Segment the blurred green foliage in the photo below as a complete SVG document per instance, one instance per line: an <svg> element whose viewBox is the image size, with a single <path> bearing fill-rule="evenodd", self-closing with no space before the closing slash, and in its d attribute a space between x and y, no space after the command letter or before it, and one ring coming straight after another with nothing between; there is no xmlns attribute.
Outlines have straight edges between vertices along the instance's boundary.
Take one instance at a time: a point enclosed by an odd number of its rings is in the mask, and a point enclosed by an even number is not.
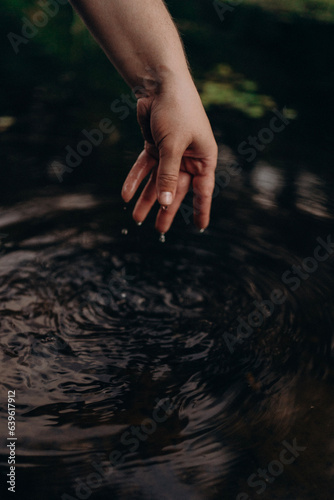
<svg viewBox="0 0 334 500"><path fill-rule="evenodd" d="M231 67L227 65L219 64L208 78L201 83L199 81L199 87L203 104L207 108L214 104L228 106L239 110L252 117L257 118L263 116L265 112L271 109L277 105L271 97L259 94L257 85L254 81L248 80L241 74L235 73Z"/></svg>
<svg viewBox="0 0 334 500"><path fill-rule="evenodd" d="M255 9L267 12L269 17L262 16L263 43L272 43L271 25L274 17L286 23L293 23L305 18L334 24L334 0L244 0L225 13L223 23L219 18L214 5L229 5L229 1L186 0L182 2L170 0L167 3L184 36L186 48L189 53L195 76L198 80L205 106L224 104L235 107L254 117L260 116L275 103L275 96L267 95L260 92L258 83L247 75L236 78L232 77L236 69L225 59L223 43L219 48L220 35L228 35L231 44L235 43L236 36L253 26L254 32L258 29L254 16ZM65 79L74 70L78 79L89 92L118 94L126 88L116 73L110 69L109 63L70 5L59 5L59 13L43 28L39 28L36 35L28 43L19 45L19 53L15 55L8 39L5 47L2 73L7 83L7 96L5 89L0 98L0 106L5 113L10 113L11 97L8 101L8 94L18 80L24 81L29 89L37 82L54 81L62 71ZM34 0L2 0L0 7L2 32L11 32L20 35L22 30L23 18L31 19L42 7ZM229 74L221 73L222 67L229 68Z"/></svg>
<svg viewBox="0 0 334 500"><path fill-rule="evenodd" d="M306 18L330 22L334 22L334 0L244 0L244 3L254 6L258 6L264 9L278 14L288 20L293 19L293 16L297 14Z"/></svg>

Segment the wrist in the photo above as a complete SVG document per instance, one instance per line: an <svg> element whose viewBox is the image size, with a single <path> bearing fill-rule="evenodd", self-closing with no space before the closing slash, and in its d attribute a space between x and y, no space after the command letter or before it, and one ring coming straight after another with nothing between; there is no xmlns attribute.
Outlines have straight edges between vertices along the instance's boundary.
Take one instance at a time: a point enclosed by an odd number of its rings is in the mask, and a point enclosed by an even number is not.
<svg viewBox="0 0 334 500"><path fill-rule="evenodd" d="M135 80L136 85L132 89L137 98L148 97L153 97L162 93L173 93L181 87L192 85L193 87L194 85L193 81L186 63L180 67L170 67L166 65L157 65L154 67L147 65L144 70L138 74Z"/></svg>

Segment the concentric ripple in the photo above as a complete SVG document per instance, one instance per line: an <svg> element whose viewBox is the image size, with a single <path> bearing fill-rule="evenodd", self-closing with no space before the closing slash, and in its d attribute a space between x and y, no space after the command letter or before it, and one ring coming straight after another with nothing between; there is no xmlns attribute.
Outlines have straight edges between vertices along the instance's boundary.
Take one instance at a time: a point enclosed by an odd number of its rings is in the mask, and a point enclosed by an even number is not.
<svg viewBox="0 0 334 500"><path fill-rule="evenodd" d="M18 498L33 499L113 498L122 499L235 499L239 493L247 490L248 475L277 456L283 440L296 439L308 448L304 456L265 492L261 498L312 498L312 486L298 483L299 467L306 467L316 453L316 444L322 437L319 422L324 425L330 420L330 364L333 315L332 259L330 255L294 290L281 276L313 253L318 237L325 239L330 230L329 216L321 222L296 210L294 225L308 219L308 233L301 242L291 228L292 221L284 213L278 218L276 205L270 212L243 186L243 198L221 198L215 202L211 229L202 236L178 223L163 245L149 227L133 227L130 220L114 215L121 211L118 205L84 194L42 196L0 212L0 230L7 235L3 240L0 257L1 337L1 394L15 388L17 397L18 473ZM282 303L267 306L275 290L281 291ZM7 452L4 439L1 443L1 464L6 470ZM6 412L1 414L1 435L6 436ZM318 466L324 484L330 484L331 476ZM324 408L313 421L309 408ZM330 435L325 443L329 455L334 436ZM125 222L129 230L122 232Z"/></svg>

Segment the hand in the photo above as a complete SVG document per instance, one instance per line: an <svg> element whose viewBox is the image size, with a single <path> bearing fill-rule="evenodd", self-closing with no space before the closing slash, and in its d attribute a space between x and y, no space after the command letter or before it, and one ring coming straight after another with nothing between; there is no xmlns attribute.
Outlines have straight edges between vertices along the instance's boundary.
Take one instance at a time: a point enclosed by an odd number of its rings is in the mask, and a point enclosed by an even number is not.
<svg viewBox="0 0 334 500"><path fill-rule="evenodd" d="M204 229L209 225L211 203L215 180L214 174L217 161L217 145L214 139L211 127L194 84L190 76L182 79L181 84L173 85L156 92L153 96L138 98L137 113L145 141L144 149L133 166L124 183L122 190L122 196L125 202L129 202L146 176L151 174L137 202L133 212L133 218L139 224L144 220L157 199L161 206L156 219L156 229L161 233L167 232L192 182L194 195L193 202L194 221L199 229Z"/></svg>

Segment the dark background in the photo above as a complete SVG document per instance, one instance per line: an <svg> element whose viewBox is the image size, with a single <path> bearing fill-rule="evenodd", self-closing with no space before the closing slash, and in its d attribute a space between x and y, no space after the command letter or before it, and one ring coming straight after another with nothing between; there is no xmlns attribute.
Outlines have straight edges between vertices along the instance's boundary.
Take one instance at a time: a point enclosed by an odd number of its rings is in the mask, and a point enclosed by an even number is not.
<svg viewBox="0 0 334 500"><path fill-rule="evenodd" d="M131 95L129 90L69 5L59 5L59 12L34 34L27 43L19 43L16 54L8 36L9 32L21 36L25 17L33 21L41 8L35 1L2 0L0 8L0 20L2 33L0 115L0 186L3 203L30 194L32 190L51 185L64 188L90 183L92 189L119 193L122 181L141 147L142 140L133 108L126 119L120 121L120 114L111 111L110 104L124 94ZM269 145L263 155L282 157L289 162L288 175L292 176L302 163L306 163L325 173L332 165L331 143L333 128L332 112L333 104L334 3L329 1L245 1L234 7L225 8L218 2L199 0L178 1L170 0L168 6L180 29L195 79L212 123L218 141L235 149L253 131L257 131L268 122L271 109L286 107L294 125ZM105 135L101 145L93 150L72 173L64 172L59 165L65 161L67 145L75 148L83 138L82 129L94 129L103 118L110 118L117 129L109 136Z"/></svg>

